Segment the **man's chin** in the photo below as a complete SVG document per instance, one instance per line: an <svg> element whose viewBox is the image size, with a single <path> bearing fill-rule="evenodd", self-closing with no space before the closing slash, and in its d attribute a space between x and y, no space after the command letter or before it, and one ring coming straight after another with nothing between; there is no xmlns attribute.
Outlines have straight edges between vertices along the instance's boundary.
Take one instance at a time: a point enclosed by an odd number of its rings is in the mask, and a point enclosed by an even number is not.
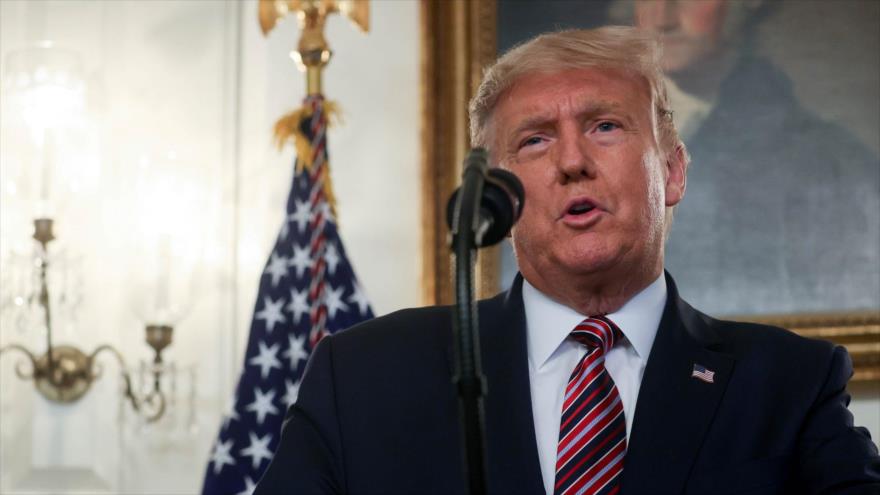
<svg viewBox="0 0 880 495"><path fill-rule="evenodd" d="M625 261L626 254L629 250L620 246L605 236L596 236L594 232L589 232L575 238L566 240L567 249L559 249L563 246L558 245L541 252L519 250L516 242L514 242L514 249L518 264L523 272L529 271L542 278L572 277L573 279L598 276L607 273L617 271Z"/></svg>
<svg viewBox="0 0 880 495"><path fill-rule="evenodd" d="M559 266L565 267L565 272L576 277L590 277L603 274L613 270L619 266L619 261L616 257L601 253L590 252L576 255L564 260L559 260Z"/></svg>

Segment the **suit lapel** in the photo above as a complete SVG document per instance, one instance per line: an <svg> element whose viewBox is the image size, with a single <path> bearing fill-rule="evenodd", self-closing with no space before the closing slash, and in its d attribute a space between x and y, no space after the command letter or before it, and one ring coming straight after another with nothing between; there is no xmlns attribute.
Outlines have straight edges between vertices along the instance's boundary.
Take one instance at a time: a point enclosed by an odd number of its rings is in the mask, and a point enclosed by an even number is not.
<svg viewBox="0 0 880 495"><path fill-rule="evenodd" d="M713 350L717 341L714 331L699 314L679 298L673 281L667 274L668 300L641 384L623 470L622 493L628 495L682 492L703 440L713 419L733 368L734 358ZM714 372L714 383L707 383L691 376L695 363Z"/></svg>
<svg viewBox="0 0 880 495"><path fill-rule="evenodd" d="M518 275L510 291L483 303L480 308L481 350L483 370L488 382L488 390L485 402L485 413L488 451L487 456L489 491L497 493L542 493L543 488L534 430L529 381L525 319L521 293L522 279Z"/></svg>

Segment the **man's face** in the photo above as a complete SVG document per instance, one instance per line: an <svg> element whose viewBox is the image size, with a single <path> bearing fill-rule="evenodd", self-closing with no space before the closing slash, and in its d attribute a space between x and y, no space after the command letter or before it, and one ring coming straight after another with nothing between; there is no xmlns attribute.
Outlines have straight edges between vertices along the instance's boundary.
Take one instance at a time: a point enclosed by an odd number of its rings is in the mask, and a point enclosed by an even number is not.
<svg viewBox="0 0 880 495"><path fill-rule="evenodd" d="M511 235L520 269L533 284L541 277L560 272L567 274L626 273L632 268L662 268L662 257L665 207L678 203L684 192L684 164L681 153L661 154L655 139L653 104L647 82L631 73L616 69L590 68L551 73L538 73L522 76L499 99L490 120L492 160L518 176L525 188L526 198L524 210Z"/></svg>
<svg viewBox="0 0 880 495"><path fill-rule="evenodd" d="M726 7L725 0L638 0L635 4L635 25L640 28L657 33L664 47L662 64L664 71L675 72L686 68L698 62L714 52L720 42Z"/></svg>

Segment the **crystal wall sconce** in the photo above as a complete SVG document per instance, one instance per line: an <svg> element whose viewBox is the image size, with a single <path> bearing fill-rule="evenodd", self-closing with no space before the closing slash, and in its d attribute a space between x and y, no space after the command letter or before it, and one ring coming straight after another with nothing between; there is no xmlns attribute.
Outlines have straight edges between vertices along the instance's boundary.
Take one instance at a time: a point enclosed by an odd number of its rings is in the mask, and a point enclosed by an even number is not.
<svg viewBox="0 0 880 495"><path fill-rule="evenodd" d="M102 366L96 358L103 353L109 353L118 361L122 375L125 396L135 410L149 422L157 421L165 412L167 401L165 394L161 387L161 379L164 367L162 352L172 342L173 327L169 325L146 325L146 342L154 351L152 366L153 383L151 389L142 395L135 394L130 369L121 353L109 344L100 345L89 353L71 345L57 345L53 343L53 326L47 277L49 269L48 244L54 239L52 219L42 218L34 221L34 231L33 238L39 242L41 249L38 261L39 273L39 287L38 302L42 309L46 330L46 351L39 355L19 344L11 344L0 348L0 355L13 350L23 354L28 360L16 364L15 369L17 376L25 380L32 380L38 392L50 401L58 403L73 403L86 394L95 380L102 375Z"/></svg>
<svg viewBox="0 0 880 495"><path fill-rule="evenodd" d="M156 275L133 291L132 298L138 318L145 323L145 340L154 352L152 362L140 366L146 375L146 383L132 383L145 375L140 371L132 371L120 351L107 343L89 351L73 345L59 345L56 341L65 328L58 323L72 321L58 314L67 290L54 284L65 267L57 258L49 256L49 246L55 238L53 226L59 199L69 192L62 187L76 180L78 170L57 157L67 157L64 147L76 133L70 131L83 127L85 108L85 71L83 62L78 54L47 41L7 54L3 69L3 115L18 116L16 129L26 129L36 150L21 174L32 191L34 208L26 218L33 218L36 255L29 259L26 297L16 297L15 305L28 305L34 317L21 326L26 329L45 328L45 352L34 351L19 342L0 347L0 355L15 352L24 358L15 364L15 374L22 379L32 381L38 392L48 400L59 403L73 403L83 397L102 374L102 354L109 354L119 363L125 399L146 422L156 422L166 411L174 390L163 390L163 378L173 378L176 368L163 360L163 353L173 340L174 326L185 312L194 291L183 288L183 294L170 292L179 280L194 280L197 256L186 257L174 250L181 247L200 247L199 242L180 238L180 232L198 234L193 221L182 212L197 211L191 196L199 194L198 188L182 189L182 166L172 159L173 151L157 163L143 158L131 175L137 180L132 189L141 215L132 223L139 228L148 227L144 232L137 232L138 246L145 252L156 254L155 267L147 258L139 260L129 282L134 286L140 272ZM5 302L0 295L0 307Z"/></svg>

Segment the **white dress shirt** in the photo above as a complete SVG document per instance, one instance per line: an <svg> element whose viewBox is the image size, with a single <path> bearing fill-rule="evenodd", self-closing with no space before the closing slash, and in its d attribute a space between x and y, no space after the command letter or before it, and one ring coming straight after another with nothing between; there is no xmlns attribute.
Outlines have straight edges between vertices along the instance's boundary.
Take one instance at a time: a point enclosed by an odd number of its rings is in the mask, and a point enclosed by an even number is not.
<svg viewBox="0 0 880 495"><path fill-rule="evenodd" d="M586 317L546 296L524 280L522 293L527 326L527 338L531 399L539 459L546 493L553 495L558 439L564 393L570 375L586 351L586 347L568 338L570 332ZM625 337L606 354L605 365L619 392L625 415L627 440L630 434L632 422L641 381L667 299L665 278L662 274L659 278L631 299L619 310L606 316L621 329Z"/></svg>

